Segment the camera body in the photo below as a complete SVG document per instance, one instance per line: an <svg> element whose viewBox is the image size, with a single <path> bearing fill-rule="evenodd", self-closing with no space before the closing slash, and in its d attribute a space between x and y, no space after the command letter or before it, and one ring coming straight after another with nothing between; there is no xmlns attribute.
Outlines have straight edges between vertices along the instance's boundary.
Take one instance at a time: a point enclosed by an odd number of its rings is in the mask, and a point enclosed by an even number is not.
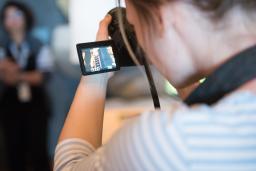
<svg viewBox="0 0 256 171"><path fill-rule="evenodd" d="M139 62L142 63L142 58L143 56L141 48L139 47L135 32L132 25L129 23L126 17L126 9L121 7L117 7L108 12L108 14L112 16L112 21L109 26L108 28L109 34L112 39L117 50L117 55L119 62L120 67L135 66L135 64L130 56L130 55L123 40L119 24L118 14L121 13L123 23L126 35L129 43Z"/></svg>

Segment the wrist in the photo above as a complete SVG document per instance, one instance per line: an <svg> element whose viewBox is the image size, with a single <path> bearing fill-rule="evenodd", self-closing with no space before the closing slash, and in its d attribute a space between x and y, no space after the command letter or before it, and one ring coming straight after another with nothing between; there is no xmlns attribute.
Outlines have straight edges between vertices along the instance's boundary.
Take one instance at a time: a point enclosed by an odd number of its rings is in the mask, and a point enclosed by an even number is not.
<svg viewBox="0 0 256 171"><path fill-rule="evenodd" d="M85 85L101 86L107 86L109 78L108 72L107 74L90 75L88 76L82 76L80 83L80 84Z"/></svg>
<svg viewBox="0 0 256 171"><path fill-rule="evenodd" d="M84 97L84 99L105 99L106 94L107 90L107 87L108 79L105 79L93 76L83 76L81 79L81 80L78 87L77 92L81 97Z"/></svg>

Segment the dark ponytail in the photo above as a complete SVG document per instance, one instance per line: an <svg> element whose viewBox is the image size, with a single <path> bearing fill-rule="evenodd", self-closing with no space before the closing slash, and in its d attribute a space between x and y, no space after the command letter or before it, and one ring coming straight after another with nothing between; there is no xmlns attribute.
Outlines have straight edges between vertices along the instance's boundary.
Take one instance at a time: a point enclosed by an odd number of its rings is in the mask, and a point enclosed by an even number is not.
<svg viewBox="0 0 256 171"><path fill-rule="evenodd" d="M138 13L140 20L147 24L148 26L154 30L156 26L156 24L154 24L155 20L159 14L157 14L157 9L162 5L173 2L182 1L193 4L197 7L202 11L209 14L211 16L217 20L222 18L229 10L236 6L239 6L247 12L254 11L256 12L256 0L129 0L133 5Z"/></svg>

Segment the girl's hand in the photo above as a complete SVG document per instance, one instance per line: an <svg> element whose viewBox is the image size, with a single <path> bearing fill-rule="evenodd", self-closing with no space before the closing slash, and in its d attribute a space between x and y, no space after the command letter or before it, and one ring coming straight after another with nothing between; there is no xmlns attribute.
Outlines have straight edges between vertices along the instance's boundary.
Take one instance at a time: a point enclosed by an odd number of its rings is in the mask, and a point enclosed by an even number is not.
<svg viewBox="0 0 256 171"><path fill-rule="evenodd" d="M81 82L82 83L86 83L86 84L90 83L103 84L107 84L108 80L115 74L112 72L108 72L110 73L95 74L97 75L83 76ZM102 20L101 21L99 25L99 29L97 33L96 40L97 41L101 41L108 40L109 38L108 27L111 22L112 18L111 15L106 15L104 19Z"/></svg>
<svg viewBox="0 0 256 171"><path fill-rule="evenodd" d="M109 15L106 15L104 19L102 19L99 25L99 29L97 33L96 40L97 41L101 41L108 40L109 38L108 27L112 20L112 16L108 14Z"/></svg>

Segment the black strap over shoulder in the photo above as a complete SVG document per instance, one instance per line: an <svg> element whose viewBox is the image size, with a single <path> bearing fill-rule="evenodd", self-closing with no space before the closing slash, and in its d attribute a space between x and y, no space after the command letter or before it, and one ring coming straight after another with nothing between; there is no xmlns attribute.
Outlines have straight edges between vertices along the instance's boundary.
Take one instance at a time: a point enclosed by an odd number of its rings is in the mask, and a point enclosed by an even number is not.
<svg viewBox="0 0 256 171"><path fill-rule="evenodd" d="M211 75L207 78L205 82L198 87L185 101L186 104L191 105L202 103L210 105L214 104L226 95L237 89L247 82L253 80L256 76L256 45L242 52L235 56L225 63L220 67Z"/></svg>

